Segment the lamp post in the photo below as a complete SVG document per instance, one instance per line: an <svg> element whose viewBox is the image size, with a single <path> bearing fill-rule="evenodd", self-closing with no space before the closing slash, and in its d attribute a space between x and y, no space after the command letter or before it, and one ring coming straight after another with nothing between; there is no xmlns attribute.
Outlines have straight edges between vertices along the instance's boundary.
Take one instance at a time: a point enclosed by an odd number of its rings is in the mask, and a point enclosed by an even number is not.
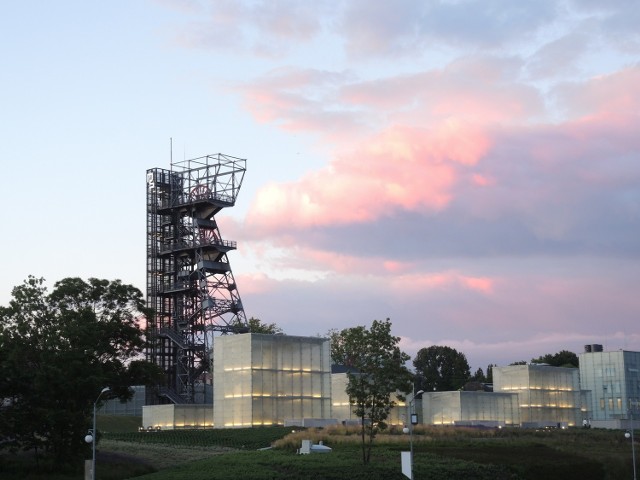
<svg viewBox="0 0 640 480"><path fill-rule="evenodd" d="M415 406L415 398L420 395L424 394L424 390L420 390L416 393L414 388L414 393L412 394L412 398L409 403L409 423L408 432L410 436L410 480L413 480L413 465L414 461L413 442L413 426L418 423L417 420L417 414L413 413Z"/></svg>
<svg viewBox="0 0 640 480"><path fill-rule="evenodd" d="M636 473L636 465L635 452L634 433L634 429L633 416L630 412L631 426L630 430L626 431L625 434L625 438L629 439L630 437L631 443L632 454L633 470L633 480L637 480Z"/></svg>
<svg viewBox="0 0 640 480"><path fill-rule="evenodd" d="M96 418L97 404L99 400L103 394L110 391L110 387L104 387L101 391L98 396L94 402L93 407L93 427L89 434L85 438L86 443L92 443L92 480L95 480L96 476Z"/></svg>

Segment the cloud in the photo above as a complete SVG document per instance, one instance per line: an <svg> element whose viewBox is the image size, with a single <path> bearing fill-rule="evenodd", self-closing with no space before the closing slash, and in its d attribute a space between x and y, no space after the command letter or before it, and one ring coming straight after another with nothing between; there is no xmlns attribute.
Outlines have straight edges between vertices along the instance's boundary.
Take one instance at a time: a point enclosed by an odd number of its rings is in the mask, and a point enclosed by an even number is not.
<svg viewBox="0 0 640 480"><path fill-rule="evenodd" d="M581 119L586 123L595 123L600 119L616 123L615 129L620 125L624 126L630 117L638 117L640 109L640 63L609 74L599 75L586 82L567 82L556 87L555 92L559 102L573 118ZM608 133L612 134L616 132L612 128Z"/></svg>
<svg viewBox="0 0 640 480"><path fill-rule="evenodd" d="M541 26L554 20L558 15L556 3L548 0L540 1L534 4L504 0L450 2L446 1L426 2L411 0L377 3L373 9L368 1L350 1L338 26L346 39L345 49L351 57L383 57L403 55L423 55L444 45L453 47L494 49L532 37Z"/></svg>
<svg viewBox="0 0 640 480"><path fill-rule="evenodd" d="M260 56L275 57L282 56L298 43L308 43L323 30L322 22L330 5L321 1L310 3L285 0L274 2L248 2L225 0L219 0L201 5L205 12L190 20L179 32L177 36L179 44L186 47L213 50L233 50ZM175 6L181 7L184 2L174 2ZM183 5L193 6L194 2L188 2ZM195 12L195 7L190 10Z"/></svg>
<svg viewBox="0 0 640 480"><path fill-rule="evenodd" d="M458 169L475 165L489 148L489 141L482 132L470 126L450 121L436 131L410 128L395 128L385 132L351 154L337 159L326 168L308 175L295 184L266 186L258 192L246 220L247 226L260 235L270 232L300 230L314 227L353 223L365 223L390 215L396 210L439 211L451 201L451 190L457 178Z"/></svg>
<svg viewBox="0 0 640 480"><path fill-rule="evenodd" d="M349 72L336 72L314 69L304 69L288 67L282 67L273 70L261 78L229 89L235 93L239 92L243 95L245 107L260 122L275 125L287 131L319 132L333 140L349 137L362 131L367 122L358 112L338 105L335 100L336 90L351 78Z"/></svg>
<svg viewBox="0 0 640 480"><path fill-rule="evenodd" d="M244 251L254 262L244 281L250 294L244 299L248 314L282 325L289 334L315 334L390 317L408 349L444 343L464 351L475 365L503 364L565 349L579 351L584 343L621 343L626 331L634 331L639 303L633 289L639 280L637 264L640 257L640 137L637 133L640 108L637 17L640 9L631 2L517 2L497 0L356 2L283 3L222 1L206 5L206 16L192 17L182 40L189 46L228 53L240 62L253 55L271 56L243 81L227 91L240 97L257 124L310 136L327 154L326 163L293 180L273 181L258 189L244 219L234 219L224 231L243 241ZM629 334L630 345L640 349L640 338Z"/></svg>
<svg viewBox="0 0 640 480"><path fill-rule="evenodd" d="M493 124L531 122L544 115L544 104L537 88L513 80L523 66L523 62L515 57L503 58L485 56L460 58L442 68L401 75L362 80L351 71L335 72L324 70L287 67L274 69L264 76L235 89L244 96L246 108L261 122L278 125L287 130L312 132L340 143L353 143L366 132L379 131L394 125L421 126L433 126L454 121L486 126Z"/></svg>
<svg viewBox="0 0 640 480"><path fill-rule="evenodd" d="M637 255L640 248L631 240L640 234L639 201L640 169L634 159L640 145L636 127L640 103L640 68L629 68L620 72L557 87L554 91L557 105L564 107L565 122L532 123L528 119L539 117L539 102L517 100L518 87L500 93L506 101L493 104L494 108L514 98L513 109L488 118L481 127L482 114L464 116L464 105L475 108L473 100L457 101L459 88L442 89L440 102L458 101L459 107L446 111L442 119L430 115L434 105L421 96L432 84L402 77L397 83L392 79L360 89L343 89L347 98L374 112L396 105L402 119L404 104L417 103L416 111L427 111L426 115L411 113L410 120L424 119L424 127L394 125L368 137L353 137L351 147L336 153L329 165L288 184L267 184L257 194L244 224L248 238L269 238L323 250L340 247L330 239L347 236L361 240L374 250L384 251L386 242L392 241L394 231L410 231L413 241L395 240L404 246L391 260L405 261L408 256L419 255L572 254L583 253ZM452 66L442 71L486 72L487 84L506 75L494 66L469 66L468 62L463 66ZM306 81L282 79L274 84L308 88L308 80L315 75L302 76ZM472 87L466 98L481 98L485 89ZM478 112L491 109L492 102L488 100ZM286 115L291 110L281 109L278 115ZM394 101L377 99L390 96Z"/></svg>
<svg viewBox="0 0 640 480"><path fill-rule="evenodd" d="M640 335L635 334L640 299L633 293L640 277L637 265L622 260L581 257L560 263L555 259L539 258L529 261L512 258L479 263L475 260L457 261L457 270L422 268L422 273L393 275L376 275L345 271L312 281L285 280L263 277L264 287L248 296L241 287L247 315L278 323L289 334L323 334L331 328L345 328L357 325L369 325L373 319L391 318L394 334L402 337L404 348L413 355L420 348L436 344L449 345L465 353L473 365L485 367L489 363L505 364L567 349L579 353L584 344L601 343L610 348L640 349ZM244 277L239 276L239 286L243 285Z"/></svg>
<svg viewBox="0 0 640 480"><path fill-rule="evenodd" d="M390 286L400 294L412 293L417 294L424 294L431 290L435 289L440 290L445 289L460 288L484 294L490 294L494 291L495 279L484 277L476 277L465 275L452 271L449 271L436 274L424 274L402 275L395 276L391 281Z"/></svg>
<svg viewBox="0 0 640 480"><path fill-rule="evenodd" d="M547 43L540 47L529 59L527 69L531 76L535 78L558 77L562 77L567 74L571 74L578 73L580 61L587 52L590 47L591 40L589 36L581 32L575 31Z"/></svg>
<svg viewBox="0 0 640 480"><path fill-rule="evenodd" d="M464 52L502 53L540 49L533 58L532 73L539 76L553 74L553 64L562 70L574 64L576 56L582 56L579 38L590 38L588 43L593 46L589 58L597 51L612 51L633 55L640 51L640 35L636 27L640 18L640 9L634 1L590 2L540 0L534 3L505 0L420 1L412 0L381 1L372 6L366 0L300 2L293 0L285 0L277 2L220 0L215 2L202 2L194 0L155 0L160 4L184 14L184 20L176 35L179 44L185 47L276 59L285 57L306 47L318 49L330 44L338 48L340 54L336 59L357 62L435 60L444 57L460 56ZM562 58L570 60L568 64L561 63Z"/></svg>

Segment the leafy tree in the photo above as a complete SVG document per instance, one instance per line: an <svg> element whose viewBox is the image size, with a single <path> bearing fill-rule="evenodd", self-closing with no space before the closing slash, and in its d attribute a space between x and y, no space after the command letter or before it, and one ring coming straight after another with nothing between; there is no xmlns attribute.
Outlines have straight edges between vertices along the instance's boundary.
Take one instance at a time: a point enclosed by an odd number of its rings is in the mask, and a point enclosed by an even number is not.
<svg viewBox="0 0 640 480"><path fill-rule="evenodd" d="M486 382L486 378L484 373L481 367L479 367L474 374L469 380L484 383Z"/></svg>
<svg viewBox="0 0 640 480"><path fill-rule="evenodd" d="M367 465L370 461L373 442L378 432L386 428L386 420L392 407L396 405L393 395L398 400L404 400L403 393L411 391L412 375L404 364L411 358L399 349L398 345L400 338L391 335L391 321L388 318L384 321L374 320L369 330L362 326L329 332L331 340L331 354L333 362L349 367L347 392L355 413L361 420L362 462Z"/></svg>
<svg viewBox="0 0 640 480"><path fill-rule="evenodd" d="M249 333L270 334L282 334L283 332L282 328L281 328L274 323L267 324L262 322L261 320L257 318L251 317L248 321Z"/></svg>
<svg viewBox="0 0 640 480"><path fill-rule="evenodd" d="M555 354L547 354L531 360L532 363L545 363L549 365L559 367L579 368L579 361L578 357L575 353L565 350L563 350Z"/></svg>
<svg viewBox="0 0 640 480"><path fill-rule="evenodd" d="M519 361L513 362L509 364L511 366L522 365L526 365L529 363L527 362L528 361L523 360Z"/></svg>
<svg viewBox="0 0 640 480"><path fill-rule="evenodd" d="M70 463L89 451L83 439L91 423L93 404L103 387L109 387L113 396L125 400L131 397L130 385L156 382L160 373L156 366L138 358L145 343L140 324L150 313L145 307L141 291L122 282L94 279L67 278L56 283L50 295L43 280L30 276L23 284L14 288L9 306L0 308L0 399L4 399L0 419L0 447L44 450L57 464Z"/></svg>
<svg viewBox="0 0 640 480"><path fill-rule="evenodd" d="M446 346L432 346L418 351L413 363L416 371L417 383L416 387L418 390L431 391L448 391L461 389L470 377L470 368L465 355L450 347Z"/></svg>
<svg viewBox="0 0 640 480"><path fill-rule="evenodd" d="M259 318L252 317L247 320L247 324L242 323L238 318L235 323L231 325L236 328L236 333L246 333L269 334L275 335L276 334L283 334L283 330L278 325L274 323L268 324L262 322Z"/></svg>

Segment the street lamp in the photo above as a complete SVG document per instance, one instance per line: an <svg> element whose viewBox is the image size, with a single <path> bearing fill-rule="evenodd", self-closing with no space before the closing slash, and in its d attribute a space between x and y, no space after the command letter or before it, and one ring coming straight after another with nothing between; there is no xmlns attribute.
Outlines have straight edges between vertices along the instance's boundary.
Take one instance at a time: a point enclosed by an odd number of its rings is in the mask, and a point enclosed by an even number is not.
<svg viewBox="0 0 640 480"><path fill-rule="evenodd" d="M410 401L408 405L409 407L409 427L403 429L403 433L409 433L410 437L410 480L413 480L413 465L414 461L413 444L413 429L414 425L418 423L417 419L417 415L414 411L415 405L415 401L416 397L423 394L425 390L419 390L418 392L414 392Z"/></svg>
<svg viewBox="0 0 640 480"><path fill-rule="evenodd" d="M633 466L633 480L637 480L636 473L636 465L635 452L634 435L634 431L633 416L631 416L631 428L625 432L625 438L629 439L630 437L631 441L632 456Z"/></svg>
<svg viewBox="0 0 640 480"><path fill-rule="evenodd" d="M85 442L92 443L92 480L95 480L96 476L96 431L96 416L97 404L99 400L103 394L110 391L110 387L104 387L99 394L95 401L93 405L93 427L91 431L85 437Z"/></svg>

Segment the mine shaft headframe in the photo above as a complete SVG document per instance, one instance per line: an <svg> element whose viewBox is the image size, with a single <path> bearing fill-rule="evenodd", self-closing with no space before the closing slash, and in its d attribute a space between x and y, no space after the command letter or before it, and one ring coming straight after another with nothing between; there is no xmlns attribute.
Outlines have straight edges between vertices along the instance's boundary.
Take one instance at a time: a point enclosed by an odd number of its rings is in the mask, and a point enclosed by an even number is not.
<svg viewBox="0 0 640 480"><path fill-rule="evenodd" d="M221 200L230 205L234 204L241 186L246 170L246 160L219 153L181 161L175 161L171 163L171 170L180 173L182 178L182 194L186 197L210 197Z"/></svg>

